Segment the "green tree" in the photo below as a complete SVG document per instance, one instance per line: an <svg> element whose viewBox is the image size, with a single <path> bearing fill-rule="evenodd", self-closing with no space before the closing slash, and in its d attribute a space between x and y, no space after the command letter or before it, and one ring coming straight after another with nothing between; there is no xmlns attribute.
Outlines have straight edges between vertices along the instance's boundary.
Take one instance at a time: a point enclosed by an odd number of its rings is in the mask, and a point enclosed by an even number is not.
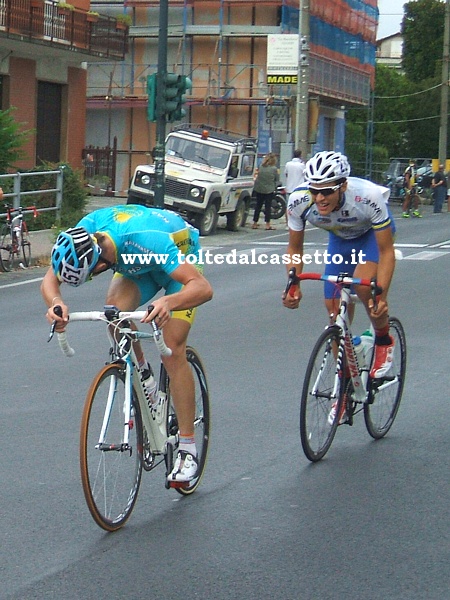
<svg viewBox="0 0 450 600"><path fill-rule="evenodd" d="M13 115L15 108L12 107L4 111L0 111L0 173L4 174L19 160L25 158L25 154L23 147L28 140L32 130L23 130L23 123L18 123L14 120Z"/></svg>
<svg viewBox="0 0 450 600"><path fill-rule="evenodd" d="M352 109L347 112L346 127L346 152L354 165L359 165L357 169L359 175L364 175L367 149L367 130L369 121L373 119L373 139L372 154L373 162L385 163L389 156L408 156L408 120L412 112L410 97L417 90L417 85L412 83L401 74L385 65L377 65L376 69L374 99L374 110L371 116L368 107ZM380 166L380 170L384 170L385 166Z"/></svg>
<svg viewBox="0 0 450 600"><path fill-rule="evenodd" d="M445 14L445 3L438 0L415 0L404 4L405 13L402 23L401 31L403 38L403 57L402 64L406 77L412 81L418 82L435 77L440 74L440 63L443 51L443 38Z"/></svg>

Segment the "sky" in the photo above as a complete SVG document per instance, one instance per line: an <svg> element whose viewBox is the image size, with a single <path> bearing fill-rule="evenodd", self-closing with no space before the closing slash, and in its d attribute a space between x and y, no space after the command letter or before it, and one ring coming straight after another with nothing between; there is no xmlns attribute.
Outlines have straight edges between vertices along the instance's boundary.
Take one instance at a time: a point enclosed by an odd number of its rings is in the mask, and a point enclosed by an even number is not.
<svg viewBox="0 0 450 600"><path fill-rule="evenodd" d="M399 32L401 28L401 22L404 14L403 7L407 0L378 0L378 7L380 15L379 20L379 24L377 34L377 40L393 34Z"/></svg>

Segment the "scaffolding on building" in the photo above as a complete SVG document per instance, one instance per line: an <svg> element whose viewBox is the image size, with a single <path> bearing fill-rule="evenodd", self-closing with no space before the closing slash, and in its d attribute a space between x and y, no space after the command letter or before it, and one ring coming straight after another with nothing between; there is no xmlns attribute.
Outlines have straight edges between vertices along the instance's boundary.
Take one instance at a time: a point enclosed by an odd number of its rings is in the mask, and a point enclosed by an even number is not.
<svg viewBox="0 0 450 600"><path fill-rule="evenodd" d="M259 137L261 154L286 141L294 142L297 83L269 85L267 75L267 45L271 35L299 34L302 0L169 0L167 71L189 76L194 84L187 101L190 122L201 122ZM91 7L113 15L124 11L133 18L129 29L130 47L126 60L119 64L106 63L88 64L88 85L87 108L91 113L103 114L103 130L97 118L96 133L107 130L119 136L118 157L124 156L128 178L140 160L148 163L155 138L153 124L145 122L147 102L147 77L158 70L159 0L91 0ZM377 0L314 0L309 2L308 95L315 109L310 112L317 116L319 110L342 111L343 107L368 105L374 80L376 43L375 39L378 17ZM144 131L147 139L137 141ZM102 142L110 147L110 139Z"/></svg>
<svg viewBox="0 0 450 600"><path fill-rule="evenodd" d="M256 63L254 45L271 34L298 33L299 17L299 0L169 0L170 17L167 43L171 46L169 70L189 75L193 82L192 94L187 101L191 105L263 105L267 97L285 98L296 94L292 86L268 86L265 80L265 57L259 51ZM376 46L375 41L378 13L375 0L313 0L310 10L310 93L337 104L368 105L373 82ZM118 67L109 63L89 65L88 90L88 108L98 108L104 105L113 71L112 103L117 107L142 106L146 101L146 76L157 69L156 53L146 52L141 48L146 44L156 47L158 36L158 14L159 0L92 0L91 6L131 11L133 23L129 30L130 50L128 58ZM245 62L230 62L230 46L245 42L249 47L249 60ZM193 48L203 44L205 39L214 45L213 53L203 61L197 60ZM261 24L261 10L271 10L275 23ZM251 23L241 23L250 15ZM145 56L146 60L141 62L138 56ZM205 24L205 12L210 16Z"/></svg>

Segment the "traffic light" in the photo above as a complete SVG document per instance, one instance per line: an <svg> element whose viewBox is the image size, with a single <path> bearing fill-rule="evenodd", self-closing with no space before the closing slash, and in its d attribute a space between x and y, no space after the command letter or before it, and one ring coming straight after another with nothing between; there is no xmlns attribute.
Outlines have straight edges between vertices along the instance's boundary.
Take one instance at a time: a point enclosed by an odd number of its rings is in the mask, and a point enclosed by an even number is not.
<svg viewBox="0 0 450 600"><path fill-rule="evenodd" d="M178 83L178 96L177 94L178 105L174 115L174 120L182 120L186 115L186 110L182 107L186 102L186 92L192 89L192 82L190 78L186 76L180 75Z"/></svg>
<svg viewBox="0 0 450 600"><path fill-rule="evenodd" d="M158 90L158 76L155 72L154 74L147 76L147 89L148 99L147 116L148 120L154 122L159 118L164 117L169 122L180 120L186 115L186 111L183 107L186 101L186 92L192 89L192 82L190 78L186 76L173 73L167 73L162 76L162 90Z"/></svg>
<svg viewBox="0 0 450 600"><path fill-rule="evenodd" d="M181 75L177 75L172 73L167 73L165 80L165 107L164 111L169 122L180 120L187 114L183 106L186 101L185 91L192 89L192 83L189 77Z"/></svg>
<svg viewBox="0 0 450 600"><path fill-rule="evenodd" d="M148 96L147 117L148 121L155 122L157 119L156 103L157 95L157 85L156 78L157 76L155 72L154 74L147 76L147 92Z"/></svg>

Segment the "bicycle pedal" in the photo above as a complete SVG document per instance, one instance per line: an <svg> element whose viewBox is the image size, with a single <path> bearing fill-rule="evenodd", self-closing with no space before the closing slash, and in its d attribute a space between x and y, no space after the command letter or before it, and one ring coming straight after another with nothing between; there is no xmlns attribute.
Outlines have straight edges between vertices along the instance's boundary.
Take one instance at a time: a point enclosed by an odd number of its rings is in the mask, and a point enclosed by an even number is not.
<svg viewBox="0 0 450 600"><path fill-rule="evenodd" d="M185 489L189 487L190 482L170 481L171 482L167 481L168 485L169 488L180 489Z"/></svg>
<svg viewBox="0 0 450 600"><path fill-rule="evenodd" d="M394 375L390 376L386 376L382 378L372 379L372 388L376 390L384 384L384 383L394 381L395 377Z"/></svg>

